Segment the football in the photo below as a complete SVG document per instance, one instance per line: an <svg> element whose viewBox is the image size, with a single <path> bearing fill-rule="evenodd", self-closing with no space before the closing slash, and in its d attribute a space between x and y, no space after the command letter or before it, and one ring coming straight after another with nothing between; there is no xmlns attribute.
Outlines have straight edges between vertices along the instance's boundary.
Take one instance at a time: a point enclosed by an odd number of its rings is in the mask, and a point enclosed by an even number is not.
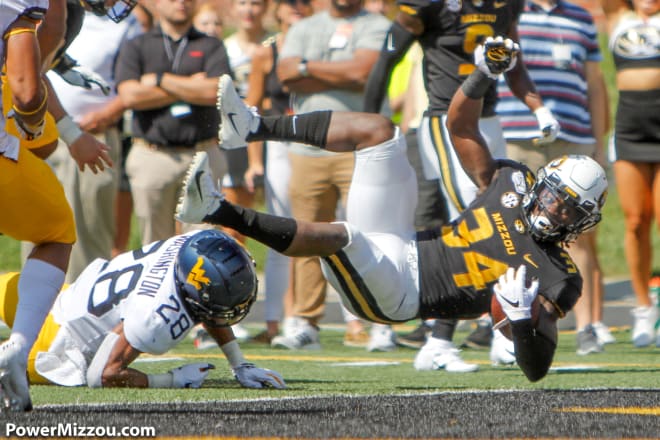
<svg viewBox="0 0 660 440"><path fill-rule="evenodd" d="M512 336L511 327L508 322L508 319L502 308L502 307L495 294L493 294L491 298L491 303L490 312L493 324L493 329L499 329L506 338L512 340ZM532 322L535 326L538 319L540 308L541 307L539 297L537 296L532 304Z"/></svg>

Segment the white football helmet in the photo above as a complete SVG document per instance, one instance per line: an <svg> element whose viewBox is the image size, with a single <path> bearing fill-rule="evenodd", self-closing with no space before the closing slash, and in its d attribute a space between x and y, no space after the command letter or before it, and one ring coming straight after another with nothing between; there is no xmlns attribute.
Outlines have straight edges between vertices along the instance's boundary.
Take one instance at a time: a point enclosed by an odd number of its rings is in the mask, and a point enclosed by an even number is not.
<svg viewBox="0 0 660 440"><path fill-rule="evenodd" d="M607 196L608 183L604 169L593 159L584 155L567 155L554 160L538 171L537 180L523 201L531 234L537 239L543 241L571 242L581 233L596 225L601 219L601 211Z"/></svg>

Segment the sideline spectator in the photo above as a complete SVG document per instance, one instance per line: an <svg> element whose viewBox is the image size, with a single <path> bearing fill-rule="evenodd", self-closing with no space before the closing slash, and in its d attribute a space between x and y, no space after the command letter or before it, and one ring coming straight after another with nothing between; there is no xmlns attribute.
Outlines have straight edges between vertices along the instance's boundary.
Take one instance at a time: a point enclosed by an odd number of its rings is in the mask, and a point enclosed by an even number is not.
<svg viewBox="0 0 660 440"><path fill-rule="evenodd" d="M64 109L82 130L91 134L110 148L110 155L116 164L121 164L121 136L117 125L125 109L121 99L116 95L113 69L121 44L142 32L136 17L131 15L116 25L106 16L101 17L85 11L85 17L79 33L68 48L67 53L81 65L99 75L109 86L108 94L97 88L91 90L70 84L54 72L49 72L48 77ZM68 145L61 139L57 149L50 158L58 178L62 183L68 200L73 210L78 240L72 250L69 267L65 281L69 283L73 282L88 264L97 258L110 258L115 238L115 206L121 170L117 167L100 174L81 173L68 151Z"/></svg>
<svg viewBox="0 0 660 440"><path fill-rule="evenodd" d="M267 115L290 114L290 94L283 87L276 73L277 60L290 25L313 13L310 0L277 0L274 14L280 28L280 32L266 41L254 54L248 82L248 92L245 101L248 105L255 106ZM254 191L259 184L255 182L263 177L266 208L269 213L284 216L291 216L289 195L290 168L286 142L269 141L265 143L256 142L248 145L249 166L244 178L249 191ZM291 280L293 265L291 259L269 248L265 265L265 313L266 329L251 340L271 344L273 338L280 333L279 321L284 317L283 332L286 336L291 333L293 314L293 294Z"/></svg>
<svg viewBox="0 0 660 440"><path fill-rule="evenodd" d="M196 149L208 151L214 164L214 171L220 175L224 167L217 145L217 131L219 117L215 108L218 78L222 73L231 73L224 45L217 38L207 36L193 28L192 23L195 1L155 0L155 11L159 18L158 25L149 31L125 43L121 48L115 71L119 95L126 106L133 110L132 130L133 142L126 163L126 170L133 194L135 214L138 219L143 244L167 238L175 234L175 223L172 215L179 196L179 187Z"/></svg>
<svg viewBox="0 0 660 440"><path fill-rule="evenodd" d="M223 39L223 23L216 7L210 0L199 4L193 20L193 24L196 29L210 36L214 36L219 39Z"/></svg>
<svg viewBox="0 0 660 440"><path fill-rule="evenodd" d="M660 177L660 77L660 47L658 43L660 31L660 4L657 0L645 1L601 0L606 19L609 36L609 47L612 52L616 71L616 84L619 96L614 132L610 145L609 158L612 162L620 201L624 216L624 248L637 305L632 311L634 322L631 339L635 347L644 347L653 343L656 322L659 313L649 297L649 285L653 250L651 244L651 228L654 218L656 225L660 226L660 187L657 182ZM656 346L660 347L660 328L655 336Z"/></svg>
<svg viewBox="0 0 660 440"><path fill-rule="evenodd" d="M264 20L268 10L269 0L231 0L231 15L237 24L237 30L224 40L230 66L234 76L235 85L238 89L241 97L246 98L248 90L248 77L250 72L252 56L262 43L272 36L271 32L265 28ZM254 193L247 189L244 177L248 167L247 149L229 151L222 151L226 158L227 168L226 172L222 179L222 186L228 199L236 202L245 206L254 206ZM238 325L233 329L238 341L246 341L249 337L249 332L242 326ZM232 230L225 231L244 244L246 239Z"/></svg>
<svg viewBox="0 0 660 440"><path fill-rule="evenodd" d="M592 16L583 8L564 0L529 0L517 26L523 58L529 74L545 104L558 119L560 130L556 140L550 144L542 146L536 145L537 129L535 116L511 92L503 79L499 79L497 112L500 118L507 141L507 157L523 163L536 172L553 158L569 154L588 155L604 165L604 139L609 121L607 93L600 65L602 59ZM594 305L603 303L594 297L603 293L601 272L596 246L596 230L581 234L567 249L583 276L582 294L574 309L576 321L577 354L584 355L602 351L602 344L613 342L613 337L601 321L602 310L594 314Z"/></svg>
<svg viewBox="0 0 660 440"><path fill-rule="evenodd" d="M132 142L132 111L126 110L119 125L121 132L122 139L121 152L120 177L119 188L116 199L115 208L115 236L111 255L114 257L127 250L130 237L133 208L133 200L128 177L126 173L126 161ZM152 28L154 24L154 18L149 9L139 3L133 10L132 13L140 24L142 32L146 32Z"/></svg>
<svg viewBox="0 0 660 440"><path fill-rule="evenodd" d="M231 0L231 15L235 20L237 27L236 31L224 39L231 69L234 74L235 84L242 98L246 98L248 91L248 79L251 68L251 61L254 54L263 43L270 38L273 34L265 28L264 20L268 10L268 0ZM246 149L223 151L227 159L227 171L222 180L222 187L228 199L245 206L252 206L254 202L254 193L249 191L246 187L244 176L248 166L248 158ZM242 242L246 241L243 237L237 236L235 231L227 230L227 232Z"/></svg>
<svg viewBox="0 0 660 440"><path fill-rule="evenodd" d="M292 26L287 34L278 63L277 72L281 81L293 94L293 107L296 113L321 109L346 110L359 110L362 105L364 84L378 56L378 50L382 46L389 21L381 15L369 13L362 9L362 0L347 0L343 2L331 2L328 10L316 13ZM351 154L326 152L298 143L289 148L291 170L290 185L290 199L293 216L310 221L331 221L335 219L338 204L344 207L355 163ZM318 258L306 257L294 259L294 313L300 324L292 336L279 336L273 339L273 345L290 349L319 348L318 323L324 312L327 284L322 274ZM345 343L349 345L363 345L367 342L362 323L353 316L345 316L348 322ZM390 337L382 346L391 350L393 343Z"/></svg>

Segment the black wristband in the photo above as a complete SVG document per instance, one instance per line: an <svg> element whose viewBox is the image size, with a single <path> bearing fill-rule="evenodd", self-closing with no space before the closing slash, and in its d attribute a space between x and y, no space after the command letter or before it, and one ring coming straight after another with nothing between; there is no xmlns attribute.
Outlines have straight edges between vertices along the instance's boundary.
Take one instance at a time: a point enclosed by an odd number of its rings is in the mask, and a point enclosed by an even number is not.
<svg viewBox="0 0 660 440"><path fill-rule="evenodd" d="M480 99L484 97L488 90L495 81L479 70L477 69L470 74L461 86L462 91L468 98L475 99Z"/></svg>
<svg viewBox="0 0 660 440"><path fill-rule="evenodd" d="M155 85L160 88L162 80L164 73L156 73L156 81Z"/></svg>

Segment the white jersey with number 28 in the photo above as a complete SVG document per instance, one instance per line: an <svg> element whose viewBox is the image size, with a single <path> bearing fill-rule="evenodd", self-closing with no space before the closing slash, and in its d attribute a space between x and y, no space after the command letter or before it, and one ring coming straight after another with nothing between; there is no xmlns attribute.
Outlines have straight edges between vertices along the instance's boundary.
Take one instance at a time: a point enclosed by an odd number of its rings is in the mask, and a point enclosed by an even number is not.
<svg viewBox="0 0 660 440"><path fill-rule="evenodd" d="M194 324L176 290L174 272L176 258L182 245L196 231L163 241L154 242L140 249L122 254L109 261L99 259L90 264L74 283L61 293L52 310L54 319L61 327L49 351L60 350L59 346L66 346L82 353L88 365L107 334L122 321L126 338L132 347L144 353L157 354L165 353L185 337Z"/></svg>

